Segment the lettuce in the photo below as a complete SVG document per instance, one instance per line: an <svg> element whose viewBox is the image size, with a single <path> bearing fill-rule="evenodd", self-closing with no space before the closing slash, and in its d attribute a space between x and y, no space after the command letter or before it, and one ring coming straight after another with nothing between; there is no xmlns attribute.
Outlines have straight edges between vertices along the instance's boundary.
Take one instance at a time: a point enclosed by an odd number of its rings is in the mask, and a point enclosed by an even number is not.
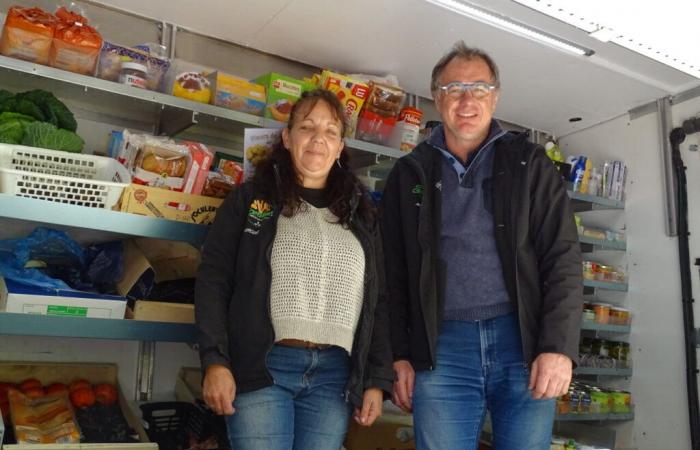
<svg viewBox="0 0 700 450"><path fill-rule="evenodd" d="M42 122L33 122L25 125L24 135L21 144L27 146L66 151L71 152L80 153L84 146L83 138L72 132L64 129L60 129L50 123Z"/></svg>

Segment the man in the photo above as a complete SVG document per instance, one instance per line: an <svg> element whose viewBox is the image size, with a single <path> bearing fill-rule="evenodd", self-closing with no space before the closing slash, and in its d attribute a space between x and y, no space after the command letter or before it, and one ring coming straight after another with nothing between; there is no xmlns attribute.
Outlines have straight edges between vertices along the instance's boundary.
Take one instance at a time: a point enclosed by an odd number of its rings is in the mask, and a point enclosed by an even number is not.
<svg viewBox="0 0 700 450"><path fill-rule="evenodd" d="M498 68L488 54L459 42L437 63L432 73L431 90L443 124L411 153L397 162L387 180L382 206L388 293L392 312L392 342L395 364L394 403L414 414L417 449L444 450L476 448L486 410L491 416L495 449L537 450L549 448L556 397L567 392L578 351L582 302L581 256L572 212L563 182L542 148L529 142L524 134L506 133L492 117L500 94Z"/></svg>

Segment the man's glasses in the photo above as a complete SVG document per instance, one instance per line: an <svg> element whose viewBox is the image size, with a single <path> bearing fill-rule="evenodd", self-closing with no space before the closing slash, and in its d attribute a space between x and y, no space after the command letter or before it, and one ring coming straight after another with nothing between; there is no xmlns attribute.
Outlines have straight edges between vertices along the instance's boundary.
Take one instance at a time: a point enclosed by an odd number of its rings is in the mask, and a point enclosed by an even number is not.
<svg viewBox="0 0 700 450"><path fill-rule="evenodd" d="M449 98L453 100L459 100L467 92L471 93L472 97L475 99L480 100L484 99L490 95L492 91L496 89L496 86L485 82L481 82L467 83L455 81L456 82L451 82L443 86L439 86L438 89L445 94Z"/></svg>

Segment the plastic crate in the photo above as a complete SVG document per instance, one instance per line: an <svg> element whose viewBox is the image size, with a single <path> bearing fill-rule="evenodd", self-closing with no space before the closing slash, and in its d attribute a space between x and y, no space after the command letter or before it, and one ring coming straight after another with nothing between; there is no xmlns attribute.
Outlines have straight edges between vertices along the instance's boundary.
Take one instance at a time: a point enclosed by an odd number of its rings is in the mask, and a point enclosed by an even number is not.
<svg viewBox="0 0 700 450"><path fill-rule="evenodd" d="M224 417L216 415L199 403L179 402L160 402L141 404L143 424L150 441L158 444L159 450L184 450L191 447L190 438L194 438L200 442L212 437L216 439L218 450L230 450Z"/></svg>
<svg viewBox="0 0 700 450"><path fill-rule="evenodd" d="M89 207L110 209L117 204L125 187L129 185L131 177L127 169L114 159L104 157L6 144L0 144L0 192L18 196Z"/></svg>

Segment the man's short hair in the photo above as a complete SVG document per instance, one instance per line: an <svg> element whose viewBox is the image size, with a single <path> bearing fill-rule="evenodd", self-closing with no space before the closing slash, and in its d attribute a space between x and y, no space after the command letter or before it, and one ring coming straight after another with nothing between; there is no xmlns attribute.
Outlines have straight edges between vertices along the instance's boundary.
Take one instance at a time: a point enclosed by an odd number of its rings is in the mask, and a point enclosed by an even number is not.
<svg viewBox="0 0 700 450"><path fill-rule="evenodd" d="M459 41L454 44L451 50L442 57L433 68L431 79L431 93L435 93L439 86L439 79L446 66L455 58L461 58L467 60L481 59L486 63L489 68L493 78L493 83L497 88L500 87L500 79L498 67L493 59L484 51L480 49L467 46L463 41Z"/></svg>

